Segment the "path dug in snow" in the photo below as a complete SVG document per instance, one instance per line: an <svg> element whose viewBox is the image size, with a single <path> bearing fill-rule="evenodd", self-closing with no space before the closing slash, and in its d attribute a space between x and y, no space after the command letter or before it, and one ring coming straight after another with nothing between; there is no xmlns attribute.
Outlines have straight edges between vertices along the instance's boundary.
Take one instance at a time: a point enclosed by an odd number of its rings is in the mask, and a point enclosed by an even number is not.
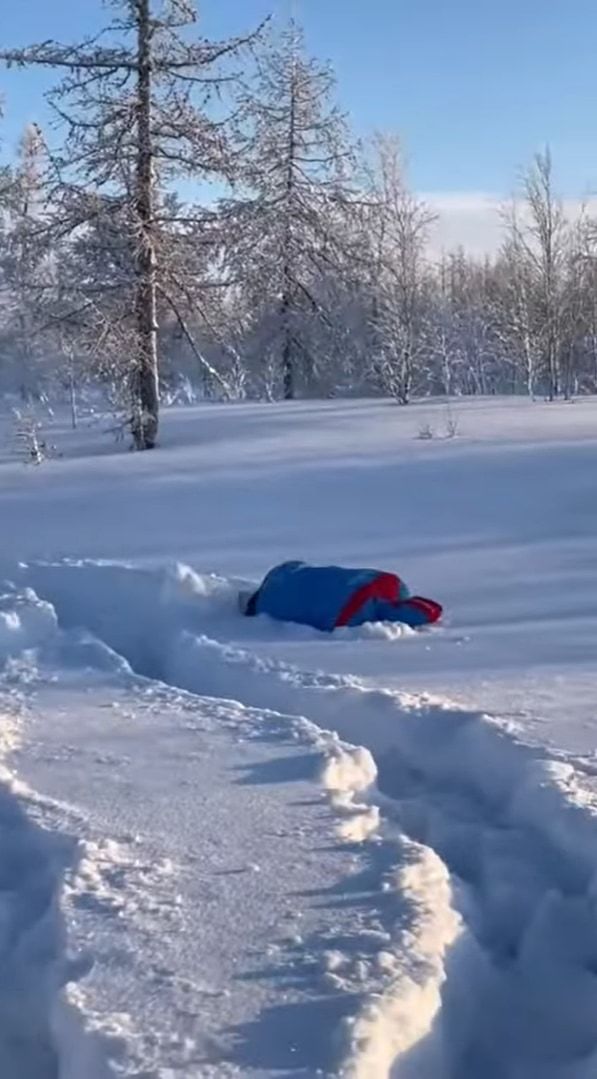
<svg viewBox="0 0 597 1079"><path fill-rule="evenodd" d="M89 801L101 835L115 834L114 808L131 807L132 833L142 835L149 802L156 821L166 814L167 853L151 844L164 843L163 822L152 836L146 861L159 866L161 856L181 868L194 840L180 816L181 773L192 793L189 818L196 828L199 792L217 773L218 750L210 762L214 740L243 737L265 757L244 764L284 794L256 847L256 835L241 831L234 870L201 918L200 891L182 895L189 933L215 933L207 949L218 969L227 970L225 939L239 907L247 921L230 946L230 962L244 954L245 928L250 926L260 959L274 946L275 963L260 972L242 960L256 1010L248 1025L239 1022L239 998L201 1004L191 1022L202 1068L211 1060L217 1076L236 1066L241 1074L317 1075L317 1068L362 1079L478 1079L592 1079L597 1072L595 1016L597 1005L597 812L591 775L539 747L524 744L503 721L424 698L366 689L355 679L303 673L281 662L265 661L212 635L231 618L225 585L198 578L183 568L167 575L92 564L29 567L26 578L53 605L66 628L82 623L134 663L138 671L191 692L179 699L208 716L203 749L195 760L184 734L180 764L176 710L160 717L139 763L110 769L114 784L104 810L89 784L90 761L80 768L81 788L73 792L77 805ZM272 739L307 739L312 769L312 740L325 739L313 724L335 731L346 743L362 743L378 763L378 789L370 792L368 810L353 815L344 797L372 780L372 771L357 764L355 784L347 781L352 769L327 762L319 776L330 788L335 831L350 826L343 838L363 842L333 856L327 884L322 885L321 805L299 825L299 842L287 815L288 784L306 782L304 753L271 756ZM230 803L230 783L220 774L223 820L210 798L200 814L202 851L208 836L235 835L241 820L255 820L256 809ZM279 928L279 912L288 910L289 865L297 875L297 892L316 892L316 927L309 933L293 928L289 940ZM151 918L133 948L147 977L147 952L164 938L170 947L180 928L164 933ZM44 691L44 731L54 730L57 746L64 745L72 721L70 704L62 730L47 687ZM127 759L139 755L138 704L122 731ZM113 1006L116 979L112 967L97 963L106 1011ZM85 723L85 738L95 747L106 736L104 715ZM157 965L176 978L187 954L187 945ZM245 1033L233 1051L225 1033L227 1009ZM299 981L299 1002L272 1006L268 993L295 992ZM284 871L254 875L266 852ZM148 616L162 631L143 652ZM173 691L145 684L144 693L176 701ZM201 694L236 697L242 705L197 700ZM47 760L41 760L38 780L47 786ZM69 766L57 780L60 788L73 771ZM406 919L396 911L396 897L405 905ZM30 752L21 766L31 772ZM233 905L223 911L224 893Z"/></svg>
<svg viewBox="0 0 597 1079"><path fill-rule="evenodd" d="M87 635L58 632L52 607L28 590L6 593L2 605L18 645L1 678L3 709L19 710L21 744L11 759L30 785L6 794L15 810L20 793L29 814L42 824L38 861L45 866L55 843L69 854L51 881L54 900L61 890L68 940L40 917L34 928L41 950L38 967L21 970L28 992L54 976L53 989L38 1006L48 1063L39 1064L37 1038L12 1048L11 1066L20 1079L106 1079L113 1075L161 1079L176 1073L186 1077L343 1074L362 1077L386 1074L399 1048L409 1051L428 1036L439 1009L444 957L463 934L446 871L433 853L380 824L376 806L362 801L376 774L370 753L347 745L303 719L188 694L133 675L124 660ZM21 650L28 628L36 628L35 650ZM67 1009L59 991L58 970L69 984ZM22 813L15 836L22 841L31 825ZM437 1055L441 1048L434 1035L424 1053ZM0 1021L0 1041L11 1028Z"/></svg>

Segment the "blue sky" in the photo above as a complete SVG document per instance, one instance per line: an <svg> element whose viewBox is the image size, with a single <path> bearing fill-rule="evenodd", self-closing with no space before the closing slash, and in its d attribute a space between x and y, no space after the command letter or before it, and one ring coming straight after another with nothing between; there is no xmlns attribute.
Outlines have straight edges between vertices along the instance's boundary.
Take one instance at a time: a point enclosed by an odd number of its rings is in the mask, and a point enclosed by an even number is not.
<svg viewBox="0 0 597 1079"><path fill-rule="evenodd" d="M597 2L591 0L332 0L202 0L204 32L221 36L250 27L268 12L284 17L292 9L305 26L310 50L333 61L339 79L339 97L360 134L376 127L397 131L403 137L409 158L411 178L418 190L430 193L493 193L507 196L534 150L551 143L561 190L567 197L597 192ZM70 40L97 27L105 15L99 0L4 0L1 24L2 43L10 44L53 37ZM46 79L39 74L22 71L0 75L0 91L6 98L7 118L2 129L5 144L14 143L25 121L44 116L41 96Z"/></svg>

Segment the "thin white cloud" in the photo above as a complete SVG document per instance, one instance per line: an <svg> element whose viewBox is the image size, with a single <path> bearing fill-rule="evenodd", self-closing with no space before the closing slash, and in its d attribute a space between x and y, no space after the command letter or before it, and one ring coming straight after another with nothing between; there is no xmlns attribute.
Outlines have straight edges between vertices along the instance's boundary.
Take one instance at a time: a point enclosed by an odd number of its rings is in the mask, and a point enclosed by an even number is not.
<svg viewBox="0 0 597 1079"><path fill-rule="evenodd" d="M437 218L431 229L430 244L431 252L435 257L462 246L467 254L478 257L496 253L502 241L503 235L503 226L499 211L504 201L493 195L480 192L441 192L421 195L424 201Z"/></svg>
<svg viewBox="0 0 597 1079"><path fill-rule="evenodd" d="M509 200L492 194L480 192L435 192L421 195L422 199L437 216L437 220L432 227L430 239L430 249L432 256L436 257L460 247L473 257L483 258L487 255L494 255L498 251L504 237L504 226L500 212ZM564 209L569 220L575 220L584 208L593 215L597 215L597 198L593 197L584 201L577 199L563 199Z"/></svg>

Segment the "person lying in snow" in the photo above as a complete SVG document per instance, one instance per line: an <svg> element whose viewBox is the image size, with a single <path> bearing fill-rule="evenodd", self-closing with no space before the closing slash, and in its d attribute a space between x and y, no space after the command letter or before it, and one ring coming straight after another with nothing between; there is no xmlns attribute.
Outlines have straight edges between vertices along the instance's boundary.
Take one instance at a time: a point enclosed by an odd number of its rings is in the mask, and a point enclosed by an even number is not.
<svg viewBox="0 0 597 1079"><path fill-rule="evenodd" d="M403 581L396 574L375 570L346 568L335 566L311 566L299 561L288 561L270 570L255 593L241 596L241 608L246 616L265 614L277 620L307 625L319 630L330 632L339 627L360 625L367 622L389 621L419 627L437 622L442 614L442 607L434 601L411 595Z"/></svg>

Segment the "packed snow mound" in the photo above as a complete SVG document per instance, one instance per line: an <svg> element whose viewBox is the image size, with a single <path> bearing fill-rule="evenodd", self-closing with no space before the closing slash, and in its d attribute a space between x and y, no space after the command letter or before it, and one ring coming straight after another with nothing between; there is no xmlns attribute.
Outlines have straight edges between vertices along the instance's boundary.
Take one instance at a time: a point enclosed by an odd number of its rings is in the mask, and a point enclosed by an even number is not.
<svg viewBox="0 0 597 1079"><path fill-rule="evenodd" d="M408 914L404 925L376 959L387 977L385 992L368 996L357 1016L345 1023L346 1062L341 1074L348 1079L378 1079L383 1076L412 1077L423 1075L430 1077L441 1074L441 1059L446 1057L446 1046L433 1026L442 1008L441 991L446 978L446 956L457 957L459 944L464 944L466 937L461 919L454 908L452 884L446 867L432 850L404 839L401 863L387 876L385 887L399 896Z"/></svg>

